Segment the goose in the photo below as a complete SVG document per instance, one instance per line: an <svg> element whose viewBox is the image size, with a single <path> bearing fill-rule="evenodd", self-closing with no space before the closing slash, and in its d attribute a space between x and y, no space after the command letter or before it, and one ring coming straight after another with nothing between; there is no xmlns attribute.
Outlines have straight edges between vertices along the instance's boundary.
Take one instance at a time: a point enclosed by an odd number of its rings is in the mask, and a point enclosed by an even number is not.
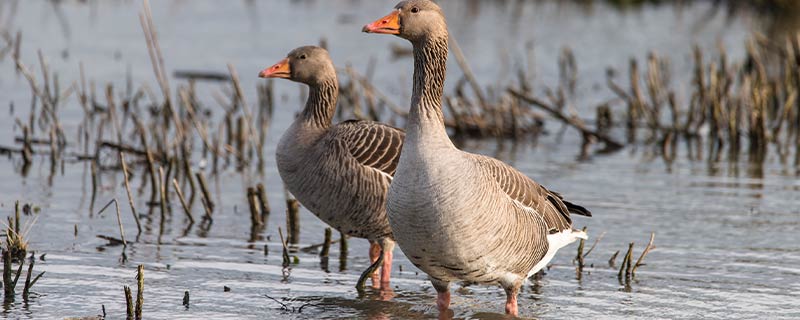
<svg viewBox="0 0 800 320"><path fill-rule="evenodd" d="M357 287L360 287L368 272L372 279L373 287L390 289L389 284L394 244L392 232L388 222L385 206L387 191L396 168L405 134L403 130L372 121L350 120L333 125L332 120L336 108L338 93L338 82L335 69L326 49L314 46L304 46L291 51L286 58L259 73L260 78L282 78L305 84L309 87L309 95L304 109L281 137L276 150L276 158L279 175L288 189L300 203L324 222L347 235L370 240L370 259L373 264L360 278ZM373 272L379 263L381 269L380 274Z"/></svg>
<svg viewBox="0 0 800 320"><path fill-rule="evenodd" d="M414 60L413 89L410 111L406 125L406 138L388 195L387 204L388 218L397 244L412 263L427 274L437 293L437 306L442 315L450 306L450 283L457 280L485 284L499 284L506 292L505 313L518 316L517 296L523 282L546 265L559 249L579 239L588 238L584 232L573 229L570 213L592 216L587 209L564 200L561 195L545 188L512 167L494 158L462 151L456 148L447 135L441 106L448 50L448 31L443 11L434 3L427 0L410 0L399 3L391 13L363 27L362 32L395 35L412 42Z"/></svg>

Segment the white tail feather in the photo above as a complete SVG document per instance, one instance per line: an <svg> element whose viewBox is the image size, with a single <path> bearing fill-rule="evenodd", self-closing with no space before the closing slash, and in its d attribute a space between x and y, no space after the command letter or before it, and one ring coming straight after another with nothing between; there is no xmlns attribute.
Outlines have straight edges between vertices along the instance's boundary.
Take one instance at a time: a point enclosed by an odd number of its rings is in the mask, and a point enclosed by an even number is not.
<svg viewBox="0 0 800 320"><path fill-rule="evenodd" d="M588 239L588 235L584 232L580 230L569 229L564 231L553 234L547 235L548 245L548 250L547 252L540 262L537 263L531 271L529 271L528 276L529 277L543 268L550 262L558 250L574 242L578 239Z"/></svg>

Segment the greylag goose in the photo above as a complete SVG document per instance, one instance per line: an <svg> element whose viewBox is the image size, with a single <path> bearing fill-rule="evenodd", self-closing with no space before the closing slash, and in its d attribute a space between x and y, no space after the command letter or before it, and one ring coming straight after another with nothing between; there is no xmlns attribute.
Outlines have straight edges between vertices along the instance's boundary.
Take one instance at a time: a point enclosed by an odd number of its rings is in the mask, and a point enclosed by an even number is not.
<svg viewBox="0 0 800 320"><path fill-rule="evenodd" d="M368 239L371 244L369 257L374 266L368 269L375 287L389 289L389 284L394 243L385 208L386 195L398 162L405 133L401 130L378 122L352 120L332 125L338 94L338 82L334 66L326 50L316 46L304 46L291 51L285 59L259 73L260 78L283 78L306 84L309 88L309 95L304 109L282 136L277 147L276 156L278 171L287 188L301 204L327 224L350 236ZM377 260L382 260L380 275L373 271ZM358 283L362 283L365 273Z"/></svg>
<svg viewBox="0 0 800 320"><path fill-rule="evenodd" d="M390 188L387 201L388 218L397 244L414 265L428 274L437 294L437 306L442 313L448 310L450 302L449 286L452 281L461 280L475 283L498 284L504 288L507 296L505 312L512 315L518 315L517 298L520 287L526 279L543 268L554 257L556 251L579 238L588 238L584 232L573 229L570 213L591 216L586 209L566 201L557 193L548 190L512 167L493 158L458 150L447 136L441 106L448 50L448 32L444 15L438 5L426 0L401 1L390 14L365 26L363 32L397 35L412 42L414 59L413 90L410 112L406 124L407 138L403 146L398 167Z"/></svg>

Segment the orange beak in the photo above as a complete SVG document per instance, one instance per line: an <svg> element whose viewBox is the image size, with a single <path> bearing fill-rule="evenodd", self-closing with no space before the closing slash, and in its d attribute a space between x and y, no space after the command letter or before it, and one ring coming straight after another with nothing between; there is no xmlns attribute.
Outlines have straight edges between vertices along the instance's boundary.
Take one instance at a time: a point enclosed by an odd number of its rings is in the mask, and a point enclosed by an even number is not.
<svg viewBox="0 0 800 320"><path fill-rule="evenodd" d="M291 74L291 71L288 58L285 58L274 65L261 71L259 74L259 78L289 78Z"/></svg>
<svg viewBox="0 0 800 320"><path fill-rule="evenodd" d="M400 31L399 10L396 10L391 13L371 23L366 25L362 28L362 32L370 33L387 34L391 34L398 35Z"/></svg>

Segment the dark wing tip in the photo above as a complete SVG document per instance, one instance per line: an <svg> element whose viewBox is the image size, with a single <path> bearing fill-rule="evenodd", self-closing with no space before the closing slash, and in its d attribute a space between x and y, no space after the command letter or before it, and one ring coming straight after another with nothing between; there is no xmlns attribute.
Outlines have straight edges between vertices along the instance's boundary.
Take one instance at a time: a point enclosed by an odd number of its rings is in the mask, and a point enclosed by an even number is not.
<svg viewBox="0 0 800 320"><path fill-rule="evenodd" d="M591 217L592 215L590 211L584 207L579 205L574 204L570 202L562 200L565 205L570 213L584 216Z"/></svg>

